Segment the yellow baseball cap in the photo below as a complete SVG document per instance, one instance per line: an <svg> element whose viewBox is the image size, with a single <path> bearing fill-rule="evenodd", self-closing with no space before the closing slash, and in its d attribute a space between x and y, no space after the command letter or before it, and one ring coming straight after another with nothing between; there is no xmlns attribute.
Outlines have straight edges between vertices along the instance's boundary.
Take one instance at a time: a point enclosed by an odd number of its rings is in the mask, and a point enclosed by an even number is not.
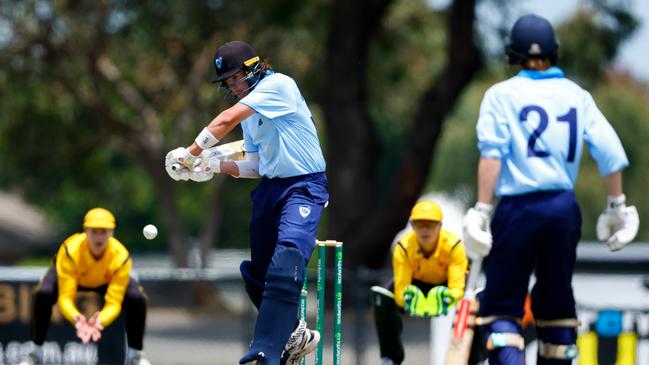
<svg viewBox="0 0 649 365"><path fill-rule="evenodd" d="M84 217L83 228L93 228L114 229L116 225L114 215L109 211L103 208L93 208L88 211Z"/></svg>
<svg viewBox="0 0 649 365"><path fill-rule="evenodd" d="M423 220L436 221L438 222L442 220L443 216L442 210L440 206L430 201L420 201L412 208L409 220L413 221L416 220Z"/></svg>

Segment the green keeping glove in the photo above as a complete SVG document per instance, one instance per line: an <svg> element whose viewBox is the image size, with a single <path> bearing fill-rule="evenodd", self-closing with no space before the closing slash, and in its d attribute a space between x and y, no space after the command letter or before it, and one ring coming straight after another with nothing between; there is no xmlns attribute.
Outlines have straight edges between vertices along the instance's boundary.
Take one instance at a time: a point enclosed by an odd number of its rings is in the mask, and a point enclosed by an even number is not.
<svg viewBox="0 0 649 365"><path fill-rule="evenodd" d="M439 285L432 288L429 292L426 299L427 303L427 310L430 316L446 315L449 307L453 306L457 300L452 296L450 289L443 285Z"/></svg>
<svg viewBox="0 0 649 365"><path fill-rule="evenodd" d="M425 317L428 310L428 301L424 293L417 287L413 285L408 285L405 289L404 294L405 312L412 316L421 317Z"/></svg>

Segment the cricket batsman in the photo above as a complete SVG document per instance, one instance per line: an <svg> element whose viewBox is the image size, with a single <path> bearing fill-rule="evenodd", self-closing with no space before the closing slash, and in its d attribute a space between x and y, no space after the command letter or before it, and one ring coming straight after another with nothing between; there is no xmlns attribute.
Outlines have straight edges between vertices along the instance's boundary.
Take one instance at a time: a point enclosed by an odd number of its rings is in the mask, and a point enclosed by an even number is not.
<svg viewBox="0 0 649 365"><path fill-rule="evenodd" d="M431 317L447 314L448 308L463 297L468 263L464 247L460 239L449 231L442 229L443 210L436 203L424 200L419 202L412 208L409 221L413 229L397 242L393 251L393 279L385 287L375 286L371 287L376 328L379 341L382 365L402 364L405 356L403 345L401 341L402 323L400 314L404 312L414 317Z"/></svg>
<svg viewBox="0 0 649 365"><path fill-rule="evenodd" d="M544 18L534 15L527 15L518 19L512 27L506 47L508 63L521 69L516 76L492 86L484 95L477 124L478 148L479 152L477 203L466 214L464 220L464 237L469 257L484 258L486 286L480 300L480 319L488 335L486 344L490 364L516 365L525 363L524 345L520 323L531 273L535 273L536 281L531 292L532 311L535 317L539 343L537 361L539 365L571 364L577 356L576 337L578 324L572 287L572 278L576 257L576 250L581 234L581 214L573 190L585 144L596 163L606 185L608 196L605 208L597 223L597 236L613 251L620 250L636 236L640 224L636 207L627 206L622 187L622 170L630 164L619 138L588 92L566 77L557 64L559 42L550 23ZM494 191L500 199L495 212L491 202Z"/></svg>
<svg viewBox="0 0 649 365"><path fill-rule="evenodd" d="M99 341L104 328L108 326L117 318L121 311L125 311L126 332L128 345L127 358L127 365L151 365L142 352L146 315L146 297L141 287L131 275L132 260L128 251L120 241L113 237L115 226L115 218L111 212L103 208L93 208L86 213L83 223L83 233L76 233L65 240L60 247L52 265L34 290L32 305L32 340L35 346L21 365L43 364L43 352L42 347L47 335L53 305L57 304L63 316L75 327L78 338L85 344ZM104 307L87 319L75 305L75 298L78 291L93 291L104 296Z"/></svg>
<svg viewBox="0 0 649 365"><path fill-rule="evenodd" d="M287 75L274 72L249 44L239 41L224 43L218 50L213 61L216 73L215 81L235 104L219 114L199 133L192 146L176 148L166 156L166 170L174 180L207 181L216 173L223 173L242 178L261 178L260 183L251 194L253 212L250 227L251 258L242 262L240 268L248 295L258 310L253 339L248 351L240 360L241 364L251 363L267 365L298 364L301 358L315 349L321 337L317 331L307 329L305 321L297 319L299 300L304 278L304 271L314 249L319 221L328 199L328 191L324 160L312 115L295 81ZM216 145L239 124L243 130L245 158L233 162L211 157L207 149Z"/></svg>

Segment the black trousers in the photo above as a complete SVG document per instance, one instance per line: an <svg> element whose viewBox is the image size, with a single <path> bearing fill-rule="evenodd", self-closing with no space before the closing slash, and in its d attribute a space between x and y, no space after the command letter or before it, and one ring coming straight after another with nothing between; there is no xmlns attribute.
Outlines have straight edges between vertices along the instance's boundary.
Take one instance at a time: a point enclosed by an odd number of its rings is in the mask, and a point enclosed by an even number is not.
<svg viewBox="0 0 649 365"><path fill-rule="evenodd" d="M57 274L54 265L47 272L39 284L34 290L32 304L32 339L35 344L42 345L46 338L52 312L53 305L57 302L58 296L58 291ZM125 323L128 346L141 351L143 347L143 340L146 318L146 297L139 283L131 276L122 304L122 310L125 314ZM96 288L87 288L79 286L78 291L92 291L97 293L103 297L106 293L108 286L104 285Z"/></svg>
<svg viewBox="0 0 649 365"><path fill-rule="evenodd" d="M373 301L375 323L379 344L381 357L387 357L394 361L397 365L404 361L405 356L404 349L401 338L403 327L401 315L404 313L403 309L397 306L393 298L381 297L380 299L376 298ZM436 285L446 285L446 283L436 284L430 284L416 280L412 280L411 284L417 286L422 292L426 293ZM382 287L394 293L394 282L392 280Z"/></svg>

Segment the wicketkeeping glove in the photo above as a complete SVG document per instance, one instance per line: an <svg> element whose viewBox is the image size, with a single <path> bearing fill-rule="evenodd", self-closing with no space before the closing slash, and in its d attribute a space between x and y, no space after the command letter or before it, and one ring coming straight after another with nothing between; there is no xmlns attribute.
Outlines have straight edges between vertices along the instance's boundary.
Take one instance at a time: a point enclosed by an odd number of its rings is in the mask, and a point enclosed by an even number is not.
<svg viewBox="0 0 649 365"><path fill-rule="evenodd" d="M468 257L475 259L479 259L488 255L492 245L492 235L490 229L490 224L491 214L493 210L493 205L481 202L477 202L475 206L467 211L463 221L463 238Z"/></svg>
<svg viewBox="0 0 649 365"><path fill-rule="evenodd" d="M404 309L406 313L416 317L425 317L428 310L428 302L425 294L417 287L413 285L409 285L405 288L404 295L404 299L405 305Z"/></svg>
<svg viewBox="0 0 649 365"><path fill-rule="evenodd" d="M428 309L429 316L434 316L445 315L448 313L448 309L455 304L456 300L453 296L449 288L443 285L439 285L432 288L427 295Z"/></svg>
<svg viewBox="0 0 649 365"><path fill-rule="evenodd" d="M599 216L596 227L598 239L606 242L611 251L616 251L621 249L634 239L638 232L639 226L639 216L635 206L626 206L625 201L625 194L616 197L608 196L607 205L603 213Z"/></svg>

